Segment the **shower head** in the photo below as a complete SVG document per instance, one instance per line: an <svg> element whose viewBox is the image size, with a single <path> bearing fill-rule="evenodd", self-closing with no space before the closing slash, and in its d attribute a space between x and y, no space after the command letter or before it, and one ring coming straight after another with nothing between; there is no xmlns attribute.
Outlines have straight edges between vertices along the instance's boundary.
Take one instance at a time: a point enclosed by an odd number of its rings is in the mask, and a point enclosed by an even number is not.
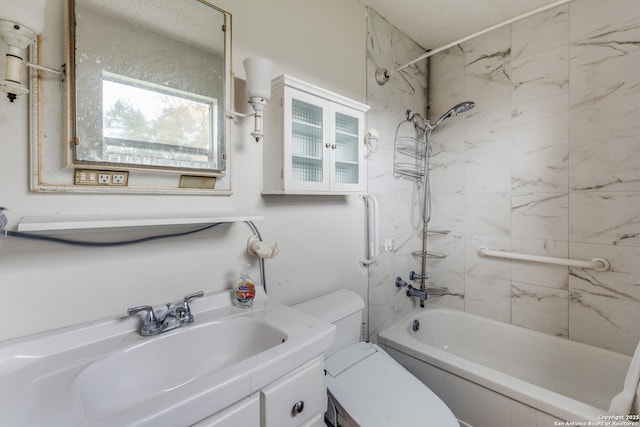
<svg viewBox="0 0 640 427"><path fill-rule="evenodd" d="M457 115L469 111L475 107L475 103L470 101L466 101L456 105L444 114L433 124L427 119L426 119L421 115L410 110L406 110L406 121L412 122L415 127L423 132L435 130L434 129L442 122L453 115Z"/></svg>
<svg viewBox="0 0 640 427"><path fill-rule="evenodd" d="M475 106L475 102L469 101L465 101L453 107L453 109L457 115L468 111L474 108Z"/></svg>
<svg viewBox="0 0 640 427"><path fill-rule="evenodd" d="M456 105L440 117L433 125L434 128L442 122L453 115L457 115L469 111L475 107L475 103L471 101L466 101Z"/></svg>

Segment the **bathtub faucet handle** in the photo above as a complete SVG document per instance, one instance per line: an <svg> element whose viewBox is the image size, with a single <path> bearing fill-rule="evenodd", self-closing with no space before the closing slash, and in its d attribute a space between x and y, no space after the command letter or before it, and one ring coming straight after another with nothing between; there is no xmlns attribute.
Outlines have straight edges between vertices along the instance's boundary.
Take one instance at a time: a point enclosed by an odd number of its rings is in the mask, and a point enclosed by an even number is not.
<svg viewBox="0 0 640 427"><path fill-rule="evenodd" d="M394 282L396 287L399 288L406 287L407 285L407 284L400 276L396 277L395 282Z"/></svg>
<svg viewBox="0 0 640 427"><path fill-rule="evenodd" d="M416 271L411 271L409 274L409 279L413 281L421 280L425 279L426 281L427 277L425 275L424 278L421 274L414 272Z"/></svg>

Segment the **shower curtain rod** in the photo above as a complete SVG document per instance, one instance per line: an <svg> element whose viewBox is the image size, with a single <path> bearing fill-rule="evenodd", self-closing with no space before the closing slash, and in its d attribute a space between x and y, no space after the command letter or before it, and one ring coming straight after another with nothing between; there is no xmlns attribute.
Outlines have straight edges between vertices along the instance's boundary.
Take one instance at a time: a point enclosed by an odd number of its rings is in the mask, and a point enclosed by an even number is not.
<svg viewBox="0 0 640 427"><path fill-rule="evenodd" d="M522 14L487 28L435 49L430 50L422 55L406 64L389 71L387 69L377 68L375 72L375 77L378 84L383 85L387 82L392 75L417 62L436 54L449 48L501 27L536 14L574 1L575 0L560 0L538 8Z"/></svg>

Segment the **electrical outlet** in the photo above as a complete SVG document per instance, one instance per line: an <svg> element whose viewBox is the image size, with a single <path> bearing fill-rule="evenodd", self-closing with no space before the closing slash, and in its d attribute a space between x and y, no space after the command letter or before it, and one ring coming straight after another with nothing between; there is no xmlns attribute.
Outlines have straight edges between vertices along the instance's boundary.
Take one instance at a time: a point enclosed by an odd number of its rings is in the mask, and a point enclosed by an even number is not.
<svg viewBox="0 0 640 427"><path fill-rule="evenodd" d="M74 175L74 185L93 186L128 186L128 171L107 171L84 169L76 169Z"/></svg>
<svg viewBox="0 0 640 427"><path fill-rule="evenodd" d="M118 172L114 172L112 175L112 184L117 185L126 185L126 174L124 173Z"/></svg>

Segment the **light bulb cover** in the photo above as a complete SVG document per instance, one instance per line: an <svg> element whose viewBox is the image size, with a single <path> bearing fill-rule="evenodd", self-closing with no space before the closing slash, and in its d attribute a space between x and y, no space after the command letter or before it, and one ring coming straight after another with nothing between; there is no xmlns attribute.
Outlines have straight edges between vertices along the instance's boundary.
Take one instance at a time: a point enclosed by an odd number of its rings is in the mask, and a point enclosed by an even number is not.
<svg viewBox="0 0 640 427"><path fill-rule="evenodd" d="M45 21L45 12L46 0L0 0L0 20L10 21L19 25L26 27L37 35L41 33L44 29Z"/></svg>
<svg viewBox="0 0 640 427"><path fill-rule="evenodd" d="M271 95L271 81L274 68L274 64L268 59L257 57L249 57L243 61L246 77L246 94L248 99L259 98L263 98L265 102L269 100Z"/></svg>

